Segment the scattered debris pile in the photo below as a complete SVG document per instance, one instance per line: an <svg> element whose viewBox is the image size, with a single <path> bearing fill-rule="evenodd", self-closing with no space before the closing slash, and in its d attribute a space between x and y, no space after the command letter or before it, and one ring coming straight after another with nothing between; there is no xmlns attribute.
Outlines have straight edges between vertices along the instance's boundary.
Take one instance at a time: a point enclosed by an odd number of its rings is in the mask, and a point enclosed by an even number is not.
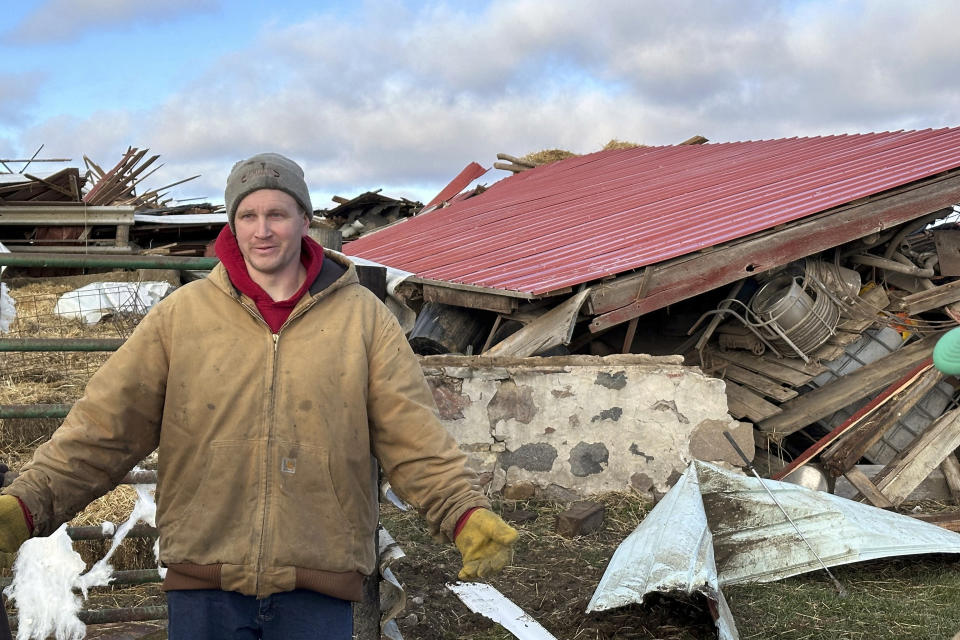
<svg viewBox="0 0 960 640"><path fill-rule="evenodd" d="M423 208L422 203L401 198L395 199L381 194L379 189L375 191L368 191L350 199L339 196L331 198L339 205L333 208L319 211L326 226L340 231L342 241L348 241L373 230L393 223L401 219L413 216Z"/></svg>
<svg viewBox="0 0 960 640"><path fill-rule="evenodd" d="M205 204L170 207L169 189L199 177L189 177L163 186L138 192L144 181L163 165L155 164L159 155L148 156L149 150L130 147L112 168L106 170L84 155L85 172L73 166L47 175L27 173L26 168L34 162L70 162L66 159L5 160L1 162L10 173L0 173L0 240L14 252L99 253L135 253L145 249L150 252L180 255L203 255L205 248L226 221L221 207ZM24 163L18 172L11 171L9 164Z"/></svg>

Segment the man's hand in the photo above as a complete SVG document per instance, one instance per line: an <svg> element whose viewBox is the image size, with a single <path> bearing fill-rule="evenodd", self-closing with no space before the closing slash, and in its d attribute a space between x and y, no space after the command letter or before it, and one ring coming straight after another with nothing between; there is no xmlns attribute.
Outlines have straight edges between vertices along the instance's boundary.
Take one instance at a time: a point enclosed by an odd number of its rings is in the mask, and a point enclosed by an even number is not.
<svg viewBox="0 0 960 640"><path fill-rule="evenodd" d="M27 522L18 499L11 495L0 495L0 552L7 553L15 553L19 548L30 536Z"/></svg>
<svg viewBox="0 0 960 640"><path fill-rule="evenodd" d="M455 539L455 543L462 555L463 567L457 576L462 580L470 580L490 576L498 572L511 561L513 552L512 547L518 536L518 532L490 510L481 508L470 514Z"/></svg>

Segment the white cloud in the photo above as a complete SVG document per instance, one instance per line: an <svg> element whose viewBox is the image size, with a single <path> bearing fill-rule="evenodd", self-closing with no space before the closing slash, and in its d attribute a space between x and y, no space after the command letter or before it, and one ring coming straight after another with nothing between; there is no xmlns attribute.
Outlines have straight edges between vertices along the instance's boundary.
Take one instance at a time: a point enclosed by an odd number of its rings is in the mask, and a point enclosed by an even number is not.
<svg viewBox="0 0 960 640"><path fill-rule="evenodd" d="M171 20L186 14L210 10L220 5L218 0L48 0L26 15L23 20L5 33L3 38L13 43L40 43L72 38L94 30L132 24L147 20Z"/></svg>
<svg viewBox="0 0 960 640"><path fill-rule="evenodd" d="M1 129L21 124L26 120L30 106L34 101L46 78L45 73L10 72L0 71L0 115Z"/></svg>
<svg viewBox="0 0 960 640"><path fill-rule="evenodd" d="M23 140L63 144L100 157L117 157L128 145L149 146L165 157L168 182L202 171L204 178L183 188L183 194L219 197L229 167L238 159L263 150L279 151L302 161L321 207L327 194L349 195L386 185L417 185L429 197L472 159L491 166L497 151L520 154L548 147L591 152L613 137L650 144L674 143L699 133L717 141L960 124L960 98L953 75L960 58L951 40L950 26L960 20L960 4L942 0L906 5L887 1L776 3L760 0L707 3L698 0L581 2L577 0L499 0L474 11L440 3L414 8L399 3L367 5L350 22L332 14L315 15L293 25L269 24L252 44L214 62L200 79L143 113L116 110L82 119L59 118L24 131Z"/></svg>

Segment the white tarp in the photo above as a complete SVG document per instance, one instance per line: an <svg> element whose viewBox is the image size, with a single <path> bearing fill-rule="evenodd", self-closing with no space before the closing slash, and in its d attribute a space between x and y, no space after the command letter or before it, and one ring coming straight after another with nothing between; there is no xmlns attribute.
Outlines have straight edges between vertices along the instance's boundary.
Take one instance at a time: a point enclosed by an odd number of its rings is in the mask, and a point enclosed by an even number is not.
<svg viewBox="0 0 960 640"><path fill-rule="evenodd" d="M62 317L82 319L87 325L99 322L104 316L116 313L126 313L143 315L174 288L169 282L96 282L63 294L55 305L54 312Z"/></svg>
<svg viewBox="0 0 960 640"><path fill-rule="evenodd" d="M724 609L729 614L719 586L745 582L767 582L823 568L764 488L771 490L827 567L885 557L926 553L960 553L960 534L905 516L789 483L747 477L701 461L693 461L679 481L616 550L586 610L598 611L642 602L647 592L700 592L717 602L720 613L718 628L719 638L738 638L732 617L724 620Z"/></svg>

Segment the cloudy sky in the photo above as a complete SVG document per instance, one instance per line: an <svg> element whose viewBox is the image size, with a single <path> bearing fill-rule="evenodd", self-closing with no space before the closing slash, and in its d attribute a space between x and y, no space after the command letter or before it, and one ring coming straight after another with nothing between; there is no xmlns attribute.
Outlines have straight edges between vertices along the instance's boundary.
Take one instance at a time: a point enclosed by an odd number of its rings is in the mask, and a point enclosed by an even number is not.
<svg viewBox="0 0 960 640"><path fill-rule="evenodd" d="M70 157L80 167L84 153L102 166L114 164L128 146L147 147L167 164L146 183L153 188L199 172L203 177L175 191L177 197L222 201L222 184L234 161L267 149L291 155L305 167L316 208L331 206L330 197L381 188L385 194L428 200L471 160L492 167L497 151L519 155L546 148L593 152L613 138L652 145L671 144L698 134L721 141L952 126L960 125L960 44L954 30L960 22L960 4L954 0L777 1L773 0L549 0L328 2L299 0L271 3L248 0L22 0L4 5L0 29L0 158L29 157L43 143L42 157ZM506 175L495 169L480 181L489 183Z"/></svg>

